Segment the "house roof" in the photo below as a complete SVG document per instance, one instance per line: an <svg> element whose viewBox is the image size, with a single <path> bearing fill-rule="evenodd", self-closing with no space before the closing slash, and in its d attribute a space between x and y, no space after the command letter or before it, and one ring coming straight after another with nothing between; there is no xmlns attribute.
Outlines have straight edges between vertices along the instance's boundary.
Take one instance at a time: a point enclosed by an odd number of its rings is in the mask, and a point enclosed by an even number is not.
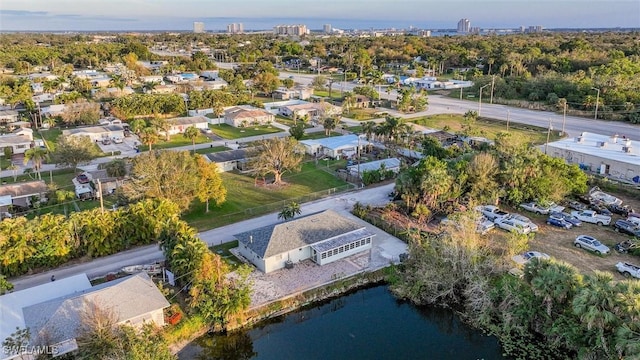
<svg viewBox="0 0 640 360"><path fill-rule="evenodd" d="M359 168L360 173L367 171L378 170L384 163L385 169L392 169L400 167L400 159L396 158L390 158L386 159L383 159L365 163L361 163L358 168L358 165L352 165L347 167L350 172L357 172Z"/></svg>
<svg viewBox="0 0 640 360"><path fill-rule="evenodd" d="M250 109L238 107L233 107L225 110L225 117L230 119L234 119L253 118L265 116L272 116L272 114L263 109L255 108Z"/></svg>
<svg viewBox="0 0 640 360"><path fill-rule="evenodd" d="M0 296L0 341L4 341L8 337L16 330L16 327L25 328L25 321L23 313L23 308L64 296L82 291L91 288L91 284L85 274L80 274L67 278L59 279L54 282L50 282L37 286L7 294ZM8 354L0 351L0 359L6 358Z"/></svg>
<svg viewBox="0 0 640 360"><path fill-rule="evenodd" d="M0 147L3 147L9 145L18 145L29 144L33 141L28 136L11 134L6 134L8 135L0 135Z"/></svg>
<svg viewBox="0 0 640 360"><path fill-rule="evenodd" d="M253 147L249 148L239 149L206 154L207 157L211 162L218 163L246 159L252 151L253 152L256 148Z"/></svg>
<svg viewBox="0 0 640 360"><path fill-rule="evenodd" d="M17 117L19 114L20 113L16 110L0 110L0 118L9 117Z"/></svg>
<svg viewBox="0 0 640 360"><path fill-rule="evenodd" d="M300 141L301 144L309 146L323 146L324 148L335 149L346 146L358 147L358 135L351 134L340 136L330 137L308 140L304 140ZM360 139L360 146L364 146L370 143L365 139Z"/></svg>
<svg viewBox="0 0 640 360"><path fill-rule="evenodd" d="M83 290L79 293L73 293L62 297L23 308L25 324L31 330L31 334L34 338L45 337L53 344L77 337L81 325L81 315L88 303L112 313L117 323L122 323L148 313L168 307L169 303L151 280L146 273L139 273L135 275L105 283Z"/></svg>
<svg viewBox="0 0 640 360"><path fill-rule="evenodd" d="M207 117L200 115L196 116L188 117L181 117L169 119L168 122L173 125L190 125L204 123L208 123Z"/></svg>
<svg viewBox="0 0 640 360"><path fill-rule="evenodd" d="M260 228L234 235L238 240L262 258L266 258L292 250L325 241L357 230L364 229L364 227L340 215L332 210L327 210L322 212L302 217L297 219Z"/></svg>
<svg viewBox="0 0 640 360"><path fill-rule="evenodd" d="M22 183L5 185L0 186L0 196L6 195L10 195L14 198L35 195L39 195L42 193L46 193L48 190L47 186L45 182L40 180L41 181L34 181Z"/></svg>
<svg viewBox="0 0 640 360"><path fill-rule="evenodd" d="M640 141L632 140L626 136L610 136L592 133L583 132L580 137L574 137L566 138L562 140L547 144L549 148L556 148L599 157L602 158L626 163L636 165L640 165ZM632 151L628 153L623 151L623 147L630 147ZM606 145L601 146L602 142ZM581 138L580 142L577 138Z"/></svg>

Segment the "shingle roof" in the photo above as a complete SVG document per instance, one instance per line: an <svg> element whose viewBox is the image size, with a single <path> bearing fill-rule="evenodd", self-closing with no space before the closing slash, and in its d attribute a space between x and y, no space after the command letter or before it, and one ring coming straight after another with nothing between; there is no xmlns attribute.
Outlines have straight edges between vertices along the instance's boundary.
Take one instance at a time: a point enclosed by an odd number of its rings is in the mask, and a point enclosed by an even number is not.
<svg viewBox="0 0 640 360"><path fill-rule="evenodd" d="M257 109L252 110L240 109L232 111L225 112L225 117L230 119L234 119L253 118L267 116L271 116L273 115L265 110L255 108Z"/></svg>
<svg viewBox="0 0 640 360"><path fill-rule="evenodd" d="M4 185L0 186L0 196L6 195L10 195L15 198L17 197L29 195L35 195L48 192L49 191L45 182L43 181L32 181L28 182L15 184Z"/></svg>
<svg viewBox="0 0 640 360"><path fill-rule="evenodd" d="M235 235L239 242L245 245L255 253L263 258L267 258L290 250L307 246L357 230L365 228L364 227L340 215L332 210L327 210L322 212L310 215L286 222L267 226Z"/></svg>
<svg viewBox="0 0 640 360"><path fill-rule="evenodd" d="M217 163L245 159L254 151L255 147L239 149L206 154L207 158L212 162Z"/></svg>
<svg viewBox="0 0 640 360"><path fill-rule="evenodd" d="M60 298L30 306L23 309L25 324L31 331L32 339L37 341L37 337L46 337L50 343L56 343L74 338L78 335L81 325L81 313L89 303L112 312L118 324L150 312L168 307L170 305L156 286L144 272L135 275L105 283L91 288L81 293L76 293Z"/></svg>
<svg viewBox="0 0 640 360"><path fill-rule="evenodd" d="M194 116L190 117L180 117L167 120L170 124L175 125L190 125L202 123L208 123L208 121L206 117L202 116Z"/></svg>

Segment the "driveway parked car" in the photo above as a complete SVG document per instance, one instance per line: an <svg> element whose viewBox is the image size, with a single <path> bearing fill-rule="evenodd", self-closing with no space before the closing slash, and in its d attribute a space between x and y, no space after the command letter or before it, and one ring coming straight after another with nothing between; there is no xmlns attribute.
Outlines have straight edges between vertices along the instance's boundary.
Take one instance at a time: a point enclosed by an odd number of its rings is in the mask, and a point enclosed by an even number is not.
<svg viewBox="0 0 640 360"><path fill-rule="evenodd" d="M640 237L640 228L639 228L633 223L629 221L620 219L622 220L617 220L614 225L614 230L623 233L638 237Z"/></svg>
<svg viewBox="0 0 640 360"><path fill-rule="evenodd" d="M574 241L574 246L592 251L598 254L609 254L610 250L608 247L600 242L596 238L586 235L579 235Z"/></svg>
<svg viewBox="0 0 640 360"><path fill-rule="evenodd" d="M601 215L610 216L614 215L613 214L605 205L601 204L593 204L589 207L597 213Z"/></svg>
<svg viewBox="0 0 640 360"><path fill-rule="evenodd" d="M572 211L571 214L573 216L584 222L587 222L599 225L609 225L611 221L611 217L609 216L601 215L592 210L584 210L582 211Z"/></svg>
<svg viewBox="0 0 640 360"><path fill-rule="evenodd" d="M550 215L546 222L549 226L550 225L566 229L569 229L573 226L568 222L566 221L561 217Z"/></svg>
<svg viewBox="0 0 640 360"><path fill-rule="evenodd" d="M480 206L476 207L476 210L480 211L486 218L492 221L494 221L497 219L505 217L510 214L501 210L497 207L492 205L483 205L485 206Z"/></svg>
<svg viewBox="0 0 640 360"><path fill-rule="evenodd" d="M567 204L569 208L579 211L588 209L587 205L577 201L569 201Z"/></svg>
<svg viewBox="0 0 640 360"><path fill-rule="evenodd" d="M500 218L495 221L495 225L500 228L511 232L515 232L521 234L527 234L532 232L532 229L527 225L523 225L519 222L511 218Z"/></svg>
<svg viewBox="0 0 640 360"><path fill-rule="evenodd" d="M550 214L555 217L559 217L568 222L573 226L581 226L582 222L578 219L570 214L565 212L554 212Z"/></svg>
<svg viewBox="0 0 640 360"><path fill-rule="evenodd" d="M529 202L518 205L526 210L536 213L540 215L546 215L553 211L557 212L561 212L565 207L554 204L556 203L551 203L547 206L542 205L535 202Z"/></svg>
<svg viewBox="0 0 640 360"><path fill-rule="evenodd" d="M84 173L82 174L77 175L76 180L77 178L78 183L83 184L89 183L90 181L89 177L85 174Z"/></svg>
<svg viewBox="0 0 640 360"><path fill-rule="evenodd" d="M629 216L630 213L634 213L634 209L631 208L627 205L623 206L623 205L616 204L612 204L607 206L607 207L612 213L621 215L625 217Z"/></svg>
<svg viewBox="0 0 640 360"><path fill-rule="evenodd" d="M528 226L531 230L533 232L537 232L540 228L527 217L519 214L511 214L506 217L514 220L518 223L523 226Z"/></svg>

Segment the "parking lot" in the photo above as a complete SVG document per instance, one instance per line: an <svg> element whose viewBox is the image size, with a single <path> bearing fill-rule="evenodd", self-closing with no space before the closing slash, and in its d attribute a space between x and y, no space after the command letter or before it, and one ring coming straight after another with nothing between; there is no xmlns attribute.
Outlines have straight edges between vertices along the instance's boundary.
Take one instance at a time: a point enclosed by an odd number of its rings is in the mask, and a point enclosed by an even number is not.
<svg viewBox="0 0 640 360"><path fill-rule="evenodd" d="M630 236L616 232L612 226L600 226L583 222L582 226L567 230L545 224L547 216L537 215L521 209L504 209L509 212L513 211L520 213L528 217L540 227L534 238L530 243L530 250L544 252L555 258L573 265L584 273L590 273L595 270L606 271L613 273L616 279L625 279L615 270L615 264L620 261L625 261L636 265L640 264L640 257L618 253L613 249L616 244L630 238ZM575 238L582 234L594 237L611 249L611 254L606 256L600 256L587 250L577 248L572 244ZM635 209L640 209L640 201L617 194L612 194L623 200L623 204L628 204ZM506 232L496 229L494 235L506 238ZM617 220L624 217L620 215L613 214L611 225Z"/></svg>
<svg viewBox="0 0 640 360"><path fill-rule="evenodd" d="M97 144L102 151L106 154L110 154L118 151L122 154L132 153L136 152L135 147L141 143L136 136L133 135L128 137L123 138L123 142L119 144L115 144L112 140L110 144L106 145L101 142L97 142Z"/></svg>

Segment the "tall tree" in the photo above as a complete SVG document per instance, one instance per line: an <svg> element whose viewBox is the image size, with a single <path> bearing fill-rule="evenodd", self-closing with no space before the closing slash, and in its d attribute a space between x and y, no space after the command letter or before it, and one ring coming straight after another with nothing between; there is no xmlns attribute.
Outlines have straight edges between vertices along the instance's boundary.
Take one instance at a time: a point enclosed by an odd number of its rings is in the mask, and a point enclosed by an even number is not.
<svg viewBox="0 0 640 360"><path fill-rule="evenodd" d="M23 162L26 165L29 161L33 161L34 169L36 171L38 179L41 179L41 175L40 171L42 166L43 161L47 160L49 157L47 150L40 147L35 147L28 150L24 153L24 157Z"/></svg>
<svg viewBox="0 0 640 360"><path fill-rule="evenodd" d="M196 156L196 162L199 172L199 183L197 187L197 194L200 201L204 201L206 205L205 212L209 213L209 204L210 200L214 201L217 206L225 202L227 192L220 177L217 165L208 161L202 156Z"/></svg>
<svg viewBox="0 0 640 360"><path fill-rule="evenodd" d="M184 137L192 141L193 152L195 155L195 141L196 139L199 135L200 131L195 126L191 126L187 128L186 128L183 134Z"/></svg>
<svg viewBox="0 0 640 360"><path fill-rule="evenodd" d="M142 129L139 135L140 141L148 146L150 152L152 149L152 145L157 143L159 139L159 137L156 129L152 127L147 127L143 129Z"/></svg>
<svg viewBox="0 0 640 360"><path fill-rule="evenodd" d="M151 121L151 125L155 128L157 132L161 131L163 132L165 137L165 141L170 141L170 136L169 132L172 126L168 121L167 119L160 117L156 117Z"/></svg>
<svg viewBox="0 0 640 360"><path fill-rule="evenodd" d="M251 171L255 176L264 176L270 174L274 175L274 184L282 184L282 175L287 172L299 171L304 155L304 150L298 142L292 138L273 138L261 141L258 152L250 163Z"/></svg>
<svg viewBox="0 0 640 360"><path fill-rule="evenodd" d="M94 142L88 136L62 136L58 138L58 142L55 149L51 155L52 161L61 166L68 166L76 170L79 164L86 163L100 155Z"/></svg>
<svg viewBox="0 0 640 360"><path fill-rule="evenodd" d="M325 131L325 135L330 136L331 132L335 129L337 125L337 121L335 118L331 117L328 117L324 120L323 125Z"/></svg>

